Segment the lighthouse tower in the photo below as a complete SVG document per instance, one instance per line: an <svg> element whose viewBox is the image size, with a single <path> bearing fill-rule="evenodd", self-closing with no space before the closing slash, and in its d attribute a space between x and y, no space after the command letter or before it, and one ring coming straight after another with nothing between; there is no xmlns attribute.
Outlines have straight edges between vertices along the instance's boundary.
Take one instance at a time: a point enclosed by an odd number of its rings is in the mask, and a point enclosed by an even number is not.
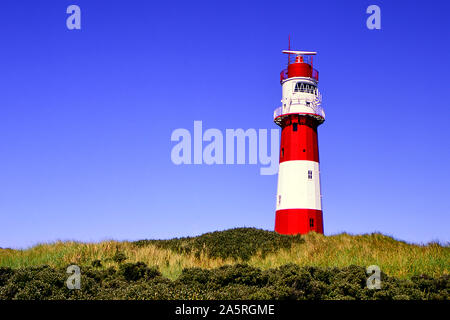
<svg viewBox="0 0 450 320"><path fill-rule="evenodd" d="M318 71L313 68L313 56L317 52L283 50L283 53L288 54L288 67L281 72L280 79L282 87L282 106L276 109L274 113L274 122L282 128L281 136L278 184L276 203L275 231L282 234L303 234L313 231L323 234L323 222L321 196L317 127L325 121L325 115L321 105L322 98L318 88Z"/></svg>

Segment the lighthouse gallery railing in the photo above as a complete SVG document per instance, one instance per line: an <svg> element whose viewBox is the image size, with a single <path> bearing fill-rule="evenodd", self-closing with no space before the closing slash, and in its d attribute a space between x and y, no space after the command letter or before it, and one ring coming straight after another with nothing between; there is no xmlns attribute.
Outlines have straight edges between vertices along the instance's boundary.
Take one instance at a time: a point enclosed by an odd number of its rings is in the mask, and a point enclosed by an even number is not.
<svg viewBox="0 0 450 320"><path fill-rule="evenodd" d="M297 105L299 103L293 103L293 104L289 106L285 106L283 111L283 106L276 108L274 112L274 119L284 114L295 113L300 113L298 114L307 113L305 112L291 112L291 106L293 105ZM325 119L325 113L323 109L320 105L316 105L312 103L308 106L307 104L306 106L311 108L313 112L312 113L320 116Z"/></svg>

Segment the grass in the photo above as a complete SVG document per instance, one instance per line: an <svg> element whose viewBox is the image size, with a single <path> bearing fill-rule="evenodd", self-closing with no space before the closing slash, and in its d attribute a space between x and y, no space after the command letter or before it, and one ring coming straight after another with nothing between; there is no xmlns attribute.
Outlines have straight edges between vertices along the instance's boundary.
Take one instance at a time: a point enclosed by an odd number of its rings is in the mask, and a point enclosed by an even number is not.
<svg viewBox="0 0 450 320"><path fill-rule="evenodd" d="M425 245L412 244L396 240L391 237L377 233L361 235L350 235L345 233L329 236L313 233L297 237L282 236L272 232L250 228L240 228L210 233L197 237L166 240L147 240L135 242L104 241L99 243L83 243L70 241L40 244L26 250L0 249L0 267L16 268L45 265L55 268L65 267L70 264L91 265L93 261L100 260L102 269L110 267L118 268L119 264L114 258L117 253L123 253L126 257L125 262L143 262L150 266L156 266L164 276L172 280L178 278L184 268L198 267L205 269L211 269L226 265L232 265L244 262L252 266L265 270L278 267L289 263L294 263L300 266L335 267L340 268L355 265L366 267L370 265L378 265L386 275L406 279L423 274L435 277L449 274L450 256L450 246L433 243ZM246 252L242 257L235 252Z"/></svg>

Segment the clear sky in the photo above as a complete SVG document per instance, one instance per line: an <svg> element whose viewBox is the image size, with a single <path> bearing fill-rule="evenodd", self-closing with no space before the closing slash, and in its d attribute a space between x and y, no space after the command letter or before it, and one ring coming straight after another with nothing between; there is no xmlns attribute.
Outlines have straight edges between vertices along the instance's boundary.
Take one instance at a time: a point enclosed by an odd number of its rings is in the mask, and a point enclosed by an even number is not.
<svg viewBox="0 0 450 320"><path fill-rule="evenodd" d="M273 110L280 105L281 91L279 73L287 61L282 53L290 33L294 49L319 51L314 63L320 74L320 83L327 120L319 129L324 225L326 235L344 232L358 234L378 231L410 242L449 241L450 209L450 125L450 62L450 1L141 1L59 0L37 1L7 0L0 9L0 247L19 248L57 240L97 241L111 239L171 238L242 226L274 229L277 175L260 176L260 165L174 165L170 156L174 143L170 139L173 130L184 127L192 132L194 120L202 120L204 129L275 129ZM67 30L66 9L71 3L81 7L81 30ZM371 3L381 7L381 30L368 30L366 9Z"/></svg>

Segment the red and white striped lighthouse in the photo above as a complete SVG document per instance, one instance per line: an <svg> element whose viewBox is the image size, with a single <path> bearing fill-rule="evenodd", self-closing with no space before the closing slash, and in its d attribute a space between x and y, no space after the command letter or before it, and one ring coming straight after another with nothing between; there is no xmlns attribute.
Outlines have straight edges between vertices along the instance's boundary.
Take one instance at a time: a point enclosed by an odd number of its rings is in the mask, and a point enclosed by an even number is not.
<svg viewBox="0 0 450 320"><path fill-rule="evenodd" d="M286 50L282 52L288 54L288 67L281 72L280 79L282 87L282 106L274 111L274 121L282 128L281 135L279 170L276 208L275 231L282 234L303 234L313 231L323 234L323 222L321 198L317 127L325 121L325 115L321 105L322 98L318 88L318 71L313 68L313 56L317 52L296 51Z"/></svg>

